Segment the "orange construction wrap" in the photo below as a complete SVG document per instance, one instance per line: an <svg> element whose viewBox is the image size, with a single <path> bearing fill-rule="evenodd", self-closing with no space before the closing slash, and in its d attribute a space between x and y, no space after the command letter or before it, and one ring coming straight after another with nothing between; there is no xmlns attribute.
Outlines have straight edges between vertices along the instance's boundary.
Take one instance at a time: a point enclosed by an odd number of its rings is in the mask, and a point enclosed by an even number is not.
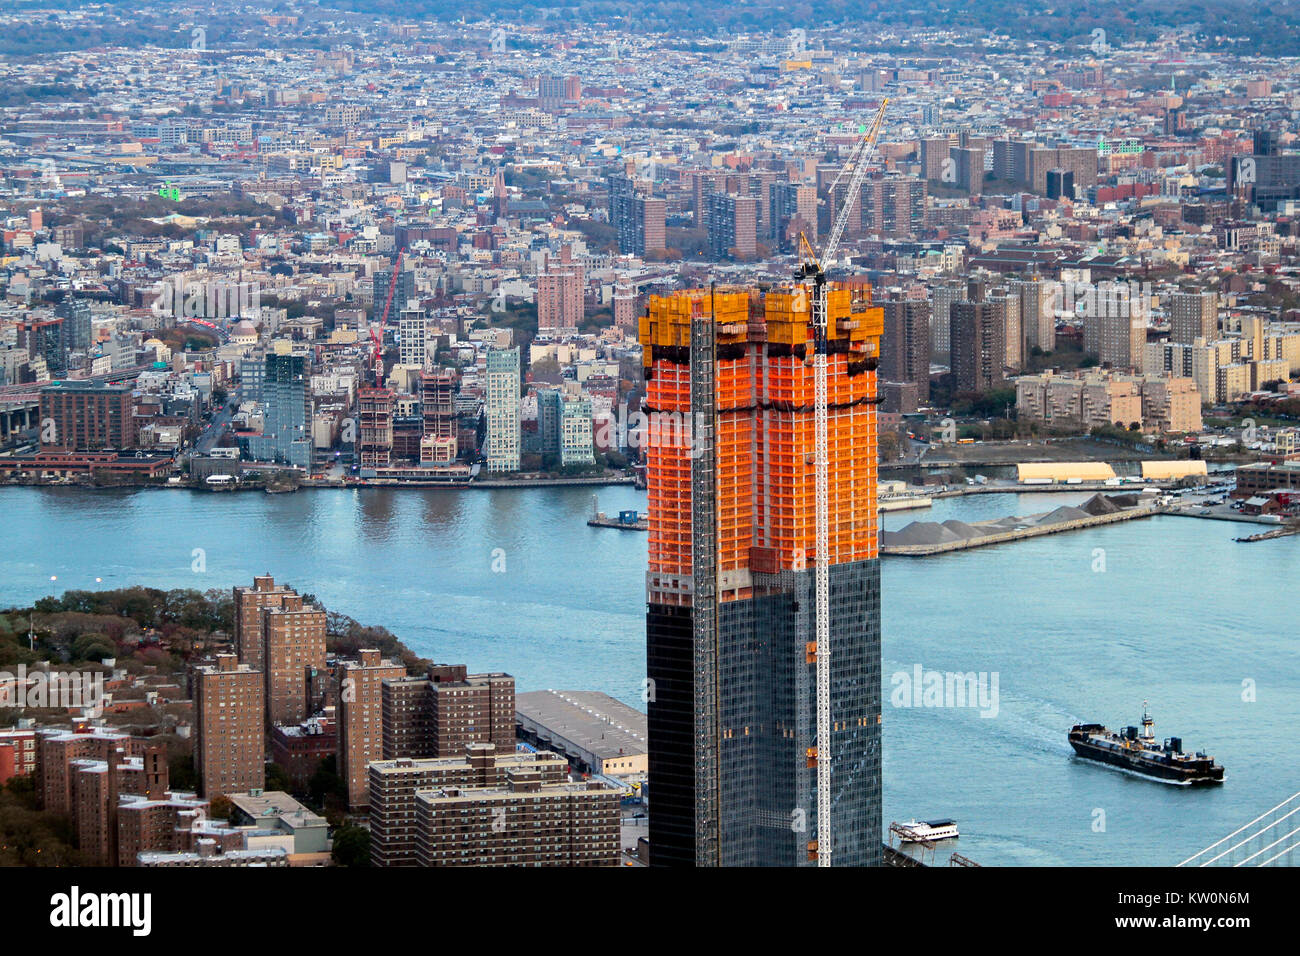
<svg viewBox="0 0 1300 956"><path fill-rule="evenodd" d="M690 406L689 346L692 316L713 314L716 325L715 396L717 411L715 448L718 569L723 578L722 601L750 596L748 571L804 570L815 565L814 444L814 377L808 293L800 287L772 290L693 290L650 297L639 326L648 376L646 404L651 416L646 455L649 506L651 599L672 603L690 603L685 582L691 579L691 441L696 429ZM830 563L835 564L877 557L877 358L884 310L872 306L869 283L833 285L828 295L828 449L830 496Z"/></svg>

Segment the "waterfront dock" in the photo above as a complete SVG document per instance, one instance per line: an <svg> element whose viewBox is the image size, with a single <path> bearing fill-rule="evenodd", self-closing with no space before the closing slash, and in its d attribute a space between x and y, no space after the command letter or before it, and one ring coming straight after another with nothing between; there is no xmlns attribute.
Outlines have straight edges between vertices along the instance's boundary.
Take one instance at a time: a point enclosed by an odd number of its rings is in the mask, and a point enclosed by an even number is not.
<svg viewBox="0 0 1300 956"><path fill-rule="evenodd" d="M624 530L648 531L648 518L641 516L626 521L622 516L610 518L604 512L600 512L586 520L587 525L593 527L612 528Z"/></svg>
<svg viewBox="0 0 1300 956"><path fill-rule="evenodd" d="M970 523L951 521L942 524L914 522L897 532L882 532L880 554L887 556L923 557L1011 542L1149 517L1162 512L1160 505L1152 503L1094 513L1072 508L1059 508L1052 512L1022 517L1014 516L994 521Z"/></svg>
<svg viewBox="0 0 1300 956"><path fill-rule="evenodd" d="M883 495L878 498L877 507L878 512L888 512L928 508L932 506L932 497L922 494L898 494L894 495Z"/></svg>
<svg viewBox="0 0 1300 956"><path fill-rule="evenodd" d="M611 528L625 530L648 531L648 515L631 509L621 510L615 517L611 517L599 509L598 496L592 495L592 512L586 523L590 527Z"/></svg>

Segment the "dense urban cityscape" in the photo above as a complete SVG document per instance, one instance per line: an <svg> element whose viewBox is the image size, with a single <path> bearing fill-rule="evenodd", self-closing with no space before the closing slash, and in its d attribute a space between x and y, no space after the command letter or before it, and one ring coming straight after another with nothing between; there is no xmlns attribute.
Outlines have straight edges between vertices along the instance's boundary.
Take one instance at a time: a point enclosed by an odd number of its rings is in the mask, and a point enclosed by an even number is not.
<svg viewBox="0 0 1300 956"><path fill-rule="evenodd" d="M1300 46L1285 13L1245 17L1208 0L1179 11L962 9L704 4L695 23L680 5L332 2L60 4L23 0L0 11L0 684L0 865L106 868L767 867L1279 866L1297 863L1294 745L1300 672L1285 581L1300 564ZM1167 917L1249 927L1248 910L1230 905ZM1105 917L1147 913L1126 883Z"/></svg>

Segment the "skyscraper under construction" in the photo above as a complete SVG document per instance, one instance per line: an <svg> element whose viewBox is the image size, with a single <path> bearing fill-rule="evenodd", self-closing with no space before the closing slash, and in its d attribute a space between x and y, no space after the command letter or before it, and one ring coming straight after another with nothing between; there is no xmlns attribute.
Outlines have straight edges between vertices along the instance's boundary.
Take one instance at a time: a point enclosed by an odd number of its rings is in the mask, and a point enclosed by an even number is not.
<svg viewBox="0 0 1300 956"><path fill-rule="evenodd" d="M640 321L651 426L646 449L649 498L649 550L647 635L649 743L650 857L652 865L814 865L817 861L817 761L830 759L833 865L875 865L881 860L880 716L880 578L877 538L876 368L883 317L866 283L834 285L827 294L831 740L816 740L814 365L809 292L801 287L772 290L696 290L651 297Z"/></svg>

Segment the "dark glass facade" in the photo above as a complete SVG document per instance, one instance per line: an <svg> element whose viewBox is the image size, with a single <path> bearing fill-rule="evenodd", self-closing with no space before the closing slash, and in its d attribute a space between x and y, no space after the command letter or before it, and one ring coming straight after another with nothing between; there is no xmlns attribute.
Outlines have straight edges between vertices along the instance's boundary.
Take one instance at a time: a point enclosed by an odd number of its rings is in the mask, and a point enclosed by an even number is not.
<svg viewBox="0 0 1300 956"><path fill-rule="evenodd" d="M718 650L719 752L720 768L719 863L734 866L812 866L807 844L816 838L816 771L807 750L816 746L815 665L806 659L806 645L814 639L814 571L753 574L756 597L719 604ZM881 760L880 567L878 557L831 567L833 811L834 866L879 866L882 852ZM648 671L654 692L649 702L650 836L652 865L695 865L695 781L692 609L651 604L647 619Z"/></svg>

